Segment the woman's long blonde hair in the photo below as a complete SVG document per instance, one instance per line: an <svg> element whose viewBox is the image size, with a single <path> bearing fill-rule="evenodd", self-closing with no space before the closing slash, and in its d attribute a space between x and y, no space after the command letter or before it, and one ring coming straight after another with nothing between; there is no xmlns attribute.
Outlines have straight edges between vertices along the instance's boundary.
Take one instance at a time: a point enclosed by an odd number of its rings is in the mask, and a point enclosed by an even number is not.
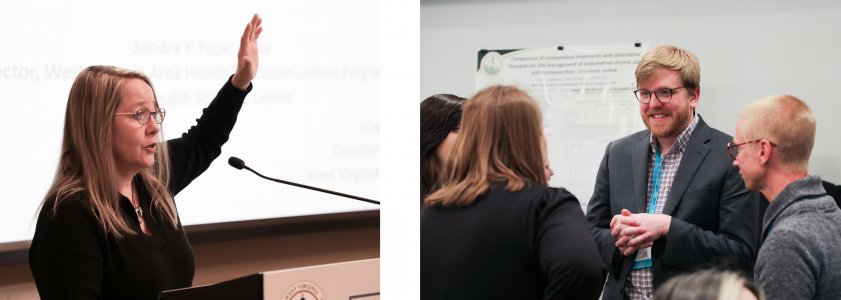
<svg viewBox="0 0 841 300"><path fill-rule="evenodd" d="M426 205L459 206L468 205L487 190L493 181L507 181L507 189L517 191L523 188L527 183L545 185L546 181L544 172L540 140L542 133L542 116L539 108L532 98L516 87L495 85L481 90L472 98L465 102L459 136L444 167L441 189L426 198Z"/></svg>
<svg viewBox="0 0 841 300"><path fill-rule="evenodd" d="M92 210L102 225L106 234L112 234L118 238L136 233L121 216L118 190L116 180L116 168L113 150L113 119L120 101L122 85L129 79L141 79L152 87L150 80L143 73L110 66L91 66L81 71L76 78L69 93L66 109L64 131L60 157L55 178L43 201L42 206L51 199L56 198L52 207L42 207L42 209L51 209L53 217L63 201L79 193L88 198ZM162 212L163 216L176 228L178 223L177 212L171 195L167 187L170 174L170 165L166 143L158 143L154 167L140 171L141 181L151 195L153 207Z"/></svg>

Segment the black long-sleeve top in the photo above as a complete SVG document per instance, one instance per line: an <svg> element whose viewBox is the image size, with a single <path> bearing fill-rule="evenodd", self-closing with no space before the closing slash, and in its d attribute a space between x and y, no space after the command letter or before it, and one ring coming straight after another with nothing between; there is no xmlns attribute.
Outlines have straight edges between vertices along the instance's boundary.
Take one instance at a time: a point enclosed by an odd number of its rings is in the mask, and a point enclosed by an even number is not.
<svg viewBox="0 0 841 300"><path fill-rule="evenodd" d="M506 189L504 183L496 182L491 189L469 206L448 208L436 206L422 208L421 216L421 299L598 299L606 273L579 203L575 197L564 189L529 184L520 191L512 192Z"/></svg>
<svg viewBox="0 0 841 300"><path fill-rule="evenodd" d="M160 291L191 286L195 270L194 255L180 222L175 229L160 211L151 206L151 197L137 176L134 180L146 224L151 233L150 237L143 234L137 217L128 199L120 195L120 213L137 233L119 239L105 232L90 206L86 195L79 193L63 201L58 208L56 216L52 216L53 199L46 201L39 215L34 236L29 251L29 263L41 299L155 299ZM168 187L174 196L208 168L213 160L221 154L221 146L227 141L245 97L251 89L241 91L232 85L229 79L193 126L180 137L166 141L169 150L171 165L171 177Z"/></svg>

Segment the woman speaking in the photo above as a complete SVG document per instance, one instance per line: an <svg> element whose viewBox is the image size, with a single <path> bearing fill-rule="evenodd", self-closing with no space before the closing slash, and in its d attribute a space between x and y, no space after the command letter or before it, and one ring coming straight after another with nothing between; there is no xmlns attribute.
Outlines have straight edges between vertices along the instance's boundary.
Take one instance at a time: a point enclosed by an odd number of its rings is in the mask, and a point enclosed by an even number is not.
<svg viewBox="0 0 841 300"><path fill-rule="evenodd" d="M166 119L166 110L159 105L149 78L138 72L110 66L92 66L82 70L72 85L67 102L62 146L55 178L42 203L29 253L29 263L41 299L155 299L160 291L191 286L195 269L194 256L179 219L173 197L209 167L210 163L221 154L221 146L227 141L245 97L251 89L258 65L257 39L262 31L260 18L255 14L241 36L236 73L229 78L194 126L179 138L161 142L161 123Z"/></svg>

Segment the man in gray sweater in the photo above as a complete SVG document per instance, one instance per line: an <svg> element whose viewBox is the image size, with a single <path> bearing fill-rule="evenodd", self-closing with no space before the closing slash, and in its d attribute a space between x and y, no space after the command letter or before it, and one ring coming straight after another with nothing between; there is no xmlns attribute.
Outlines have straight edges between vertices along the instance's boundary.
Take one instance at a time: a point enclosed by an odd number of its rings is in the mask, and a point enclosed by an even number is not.
<svg viewBox="0 0 841 300"><path fill-rule="evenodd" d="M841 299L841 221L841 211L822 186L820 178L808 175L808 160L814 144L816 124L813 114L804 102L792 96L770 96L747 105L740 114L733 141L727 147L734 164L738 168L748 190L760 191L770 202L763 220L762 242L755 267L756 280L764 290L768 299Z"/></svg>

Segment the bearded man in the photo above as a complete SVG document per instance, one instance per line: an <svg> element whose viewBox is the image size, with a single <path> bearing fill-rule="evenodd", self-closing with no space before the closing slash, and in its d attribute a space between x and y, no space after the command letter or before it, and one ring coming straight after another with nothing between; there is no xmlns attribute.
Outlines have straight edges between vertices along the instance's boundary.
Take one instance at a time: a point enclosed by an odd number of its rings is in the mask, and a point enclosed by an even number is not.
<svg viewBox="0 0 841 300"><path fill-rule="evenodd" d="M688 51L672 46L659 46L645 54L640 61L635 72L638 89L633 92L640 103L640 114L647 129L612 142L608 145L598 171L593 195L588 204L587 216L593 236L609 272L602 299L649 299L658 286L672 276L706 267L732 268L750 272L757 252L757 229L760 219L758 194L746 190L743 182L725 150L732 137L707 125L696 111L700 96L700 68L697 58Z"/></svg>

